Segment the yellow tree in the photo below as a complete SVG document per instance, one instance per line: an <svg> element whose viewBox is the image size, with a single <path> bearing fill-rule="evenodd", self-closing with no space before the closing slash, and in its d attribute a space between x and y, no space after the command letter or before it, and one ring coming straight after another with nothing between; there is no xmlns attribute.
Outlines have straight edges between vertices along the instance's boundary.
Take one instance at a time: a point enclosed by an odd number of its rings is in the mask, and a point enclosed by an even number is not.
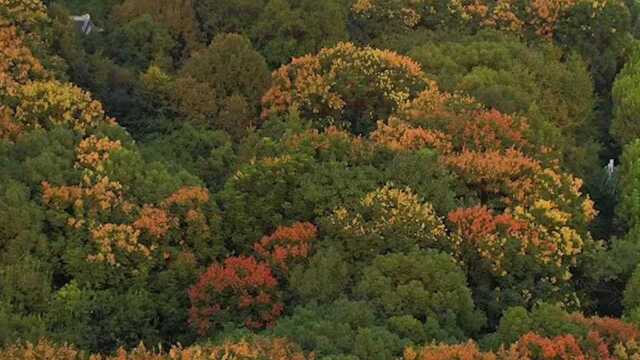
<svg viewBox="0 0 640 360"><path fill-rule="evenodd" d="M355 133L367 133L374 129L376 121L387 117L405 103L413 99L422 91L430 87L430 82L417 63L408 58L391 51L374 49L369 47L361 48L349 43L340 43L336 47L322 50L316 55L309 55L293 59L291 63L280 68L273 73L272 85L262 99L263 109L262 117L265 119L272 115L285 113L296 108L306 118L314 120L320 127L333 124L344 126Z"/></svg>
<svg viewBox="0 0 640 360"><path fill-rule="evenodd" d="M386 122L380 121L376 130L370 135L370 139L396 152L408 152L426 148L438 151L440 163L456 175L476 196L476 207L462 208L452 211L448 216L451 232L447 247L458 260L473 269L474 282L512 294L507 296L496 293L491 299L481 300L494 304L501 301L496 297L518 299L517 303L529 305L529 300L542 298L565 301L570 300L570 281L579 257L596 246L586 228L595 215L592 201L581 192L582 181L560 170L547 149L535 146L527 138L527 119L510 116L491 110L484 110L472 99L450 95L433 89L423 93L398 111Z"/></svg>

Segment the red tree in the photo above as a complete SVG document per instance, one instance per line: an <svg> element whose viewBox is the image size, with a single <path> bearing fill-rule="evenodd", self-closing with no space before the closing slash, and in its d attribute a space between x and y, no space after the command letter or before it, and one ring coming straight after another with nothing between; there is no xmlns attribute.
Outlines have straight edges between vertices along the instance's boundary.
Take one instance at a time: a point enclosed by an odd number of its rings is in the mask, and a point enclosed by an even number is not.
<svg viewBox="0 0 640 360"><path fill-rule="evenodd" d="M198 281L188 292L192 305L190 311L190 322L198 331L202 335L206 335L210 330L227 322L243 319L245 326L251 329L256 329L273 326L274 322L282 313L283 305L278 301L277 290L278 283L267 263L257 261L254 257L229 257L221 264L213 264L200 277Z"/></svg>
<svg viewBox="0 0 640 360"><path fill-rule="evenodd" d="M298 222L288 227L281 226L277 228L275 232L269 236L265 236L257 243L254 246L255 252L275 266L286 272L288 269L290 262L298 258L305 258L309 255L311 248L311 241L317 237L317 229L313 224L309 223Z"/></svg>

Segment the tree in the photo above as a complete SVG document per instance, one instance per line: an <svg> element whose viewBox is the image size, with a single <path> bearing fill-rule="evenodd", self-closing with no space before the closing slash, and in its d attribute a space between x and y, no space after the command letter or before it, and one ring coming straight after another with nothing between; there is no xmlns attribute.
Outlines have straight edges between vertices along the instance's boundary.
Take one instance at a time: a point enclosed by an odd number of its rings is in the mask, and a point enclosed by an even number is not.
<svg viewBox="0 0 640 360"><path fill-rule="evenodd" d="M283 64L289 62L292 57L301 56L307 53L319 51L323 47L335 45L338 41L344 41L348 39L347 26L347 19L348 9L342 0L332 0L320 2L305 0L301 1L293 0L261 0L257 1L235 0L214 1L208 0L198 0L196 4L196 10L199 16L202 27L209 40L222 33L238 33L250 38L255 47L263 54L271 67L278 67Z"/></svg>
<svg viewBox="0 0 640 360"><path fill-rule="evenodd" d="M254 249L257 255L263 258L275 268L287 273L292 263L308 257L311 252L311 242L317 237L317 229L312 223L303 223L299 222L287 227L278 227L275 232L270 235L264 237L254 245Z"/></svg>
<svg viewBox="0 0 640 360"><path fill-rule="evenodd" d="M291 316L285 317L280 320L273 331L276 336L283 336L291 339L300 345L305 350L312 351L321 357L332 357L348 359L357 358L387 359L400 354L403 347L403 342L400 338L381 326L377 326L375 314L368 302L339 299L337 301L324 305L313 304L295 307Z"/></svg>
<svg viewBox="0 0 640 360"><path fill-rule="evenodd" d="M310 303L315 301L321 304L329 304L341 297L346 290L354 274L354 266L346 261L343 254L334 248L328 248L319 250L309 258L308 264L300 264L293 267L288 277L290 289L305 303Z"/></svg>
<svg viewBox="0 0 640 360"><path fill-rule="evenodd" d="M609 6L618 6L619 2L612 2L613 4L588 1L577 3L571 0L523 2L509 1L505 2L483 1L450 3L446 1L431 1L427 7L425 4L408 0L399 1L379 0L358 0L353 3L351 10L354 17L368 38L378 36L385 32L400 31L407 31L422 27L433 29L456 29L469 28L473 30L487 27L515 33L528 38L552 38L558 30L562 21L572 17L575 8L591 8L592 14L597 15Z"/></svg>
<svg viewBox="0 0 640 360"><path fill-rule="evenodd" d="M322 50L316 55L310 55L293 59L291 63L282 67L273 73L272 86L263 97L263 120L273 115L285 113L294 107L303 117L313 120L317 125L322 127L334 124L344 127L355 134L367 134L373 130L376 121L387 117L405 103L413 99L422 91L430 87L429 81L418 65L410 59L390 51L379 50L368 47L360 48L350 43L340 43L336 47Z"/></svg>
<svg viewBox="0 0 640 360"><path fill-rule="evenodd" d="M619 192L620 198L617 209L617 213L620 219L630 228L637 227L640 223L640 195L638 192L638 181L640 178L640 165L637 163L640 158L640 140L636 140L625 146L621 159L620 180L619 184L620 188Z"/></svg>
<svg viewBox="0 0 640 360"><path fill-rule="evenodd" d="M49 130L56 125L65 125L82 134L86 133L90 129L102 124L115 124L114 120L105 116L101 103L92 99L88 93L73 85L60 83L56 81L48 81L44 82L32 82L21 87L17 97L19 102L14 111L15 115L14 122L20 128L33 129L42 127Z"/></svg>
<svg viewBox="0 0 640 360"><path fill-rule="evenodd" d="M471 189L475 190L481 203L497 209L513 208L519 205L531 206L538 200L556 201L560 198L565 199L560 206L572 214L576 226L581 230L586 230L585 225L595 217L592 201L581 193L582 180L561 171L553 161L549 161L547 148L535 146L526 138L529 126L526 118L506 115L494 110L484 110L471 99L445 93L433 89L424 92L385 122L379 122L378 128L371 135L372 140L399 152L427 148L438 151L442 155L439 159L443 165L459 176ZM547 193L543 188L549 189L555 194L567 192L567 196L559 197Z"/></svg>
<svg viewBox="0 0 640 360"><path fill-rule="evenodd" d="M151 64L166 69L173 69L173 64L172 53L178 44L172 37L167 29L153 20L150 15L146 14L133 19L109 34L107 41L107 50L111 58L118 64L136 69L138 71L145 71Z"/></svg>
<svg viewBox="0 0 640 360"><path fill-rule="evenodd" d="M442 221L435 213L432 206L428 203L422 203L410 189L401 190L387 185L369 193L349 207L337 207L326 220L326 230L331 236L332 240L344 248L347 256L355 261L367 261L378 255L382 255L390 252L409 252L416 249L437 248L443 248L447 246L448 238Z"/></svg>
<svg viewBox="0 0 640 360"><path fill-rule="evenodd" d="M25 258L25 253L45 260L49 247L46 236L43 231L44 211L29 194L29 187L24 184L14 180L0 181L3 190L0 194L0 214L5 220L0 227L0 256L3 266L18 265L22 258L26 266L30 257ZM47 281L43 281L43 285L46 289ZM47 263L52 259L46 259ZM39 269L46 273L44 269Z"/></svg>
<svg viewBox="0 0 640 360"><path fill-rule="evenodd" d="M498 340L494 346L496 349L500 346L508 346L516 342L523 336L530 333L535 333L547 337L554 337L564 335L580 335L584 334L582 326L571 319L569 314L559 306L543 303L534 307L529 311L521 307L513 307L509 308L504 312L497 329L496 333Z"/></svg>
<svg viewBox="0 0 640 360"><path fill-rule="evenodd" d="M385 181L391 182L397 186L411 188L421 198L431 203L437 214L443 216L458 207L464 202L460 198L469 192L457 177L440 163L438 153L427 149L423 149L415 152L404 152L398 153L386 163L381 166L385 173Z"/></svg>
<svg viewBox="0 0 640 360"><path fill-rule="evenodd" d="M267 0L197 0L194 4L200 22L200 26L210 42L215 36L225 33L233 33L242 34L248 36L253 24L260 18Z"/></svg>
<svg viewBox="0 0 640 360"><path fill-rule="evenodd" d="M464 272L456 265L453 258L443 253L431 252L413 252L406 254L394 254L382 255L374 258L371 264L363 270L363 274L355 289L355 294L364 300L372 303L385 319L392 321L398 317L409 316L417 320L427 327L426 334L420 341L438 340L443 341L461 340L479 331L484 322L484 316L475 309L470 290L467 286Z"/></svg>
<svg viewBox="0 0 640 360"><path fill-rule="evenodd" d="M25 2L18 0L2 0L0 14L4 19L9 21L11 25L16 25L23 31L35 30L41 25L49 20L47 16L46 8L42 1L36 0Z"/></svg>
<svg viewBox="0 0 640 360"><path fill-rule="evenodd" d="M202 37L198 27L198 24L192 0L168 1L163 1L161 4L156 1L149 1L127 0L115 7L113 11L114 20L121 25L145 14L150 15L153 20L169 29L175 41L182 44L182 53L178 52L175 58L176 62L188 57L193 51L197 50L201 47Z"/></svg>
<svg viewBox="0 0 640 360"><path fill-rule="evenodd" d="M638 113L640 102L639 92L637 87L640 79L640 50L636 49L622 70L617 76L613 86L612 93L614 108L614 117L612 121L610 130L612 135L620 145L625 145L630 143L640 136L640 128L638 128Z"/></svg>
<svg viewBox="0 0 640 360"><path fill-rule="evenodd" d="M241 251L247 251L253 248L253 244L264 235L275 231L278 226L287 225L300 221L314 222L342 203L357 199L370 189L375 188L375 177L378 171L364 166L350 166L348 162L331 160L322 161L312 158L304 146L291 148L287 144L282 152L276 151L275 155L260 157L241 165L236 173L230 177L217 198L224 213L223 224L224 237L232 247Z"/></svg>
<svg viewBox="0 0 640 360"><path fill-rule="evenodd" d="M2 45L0 55L3 61L0 67L0 79L3 85L3 90L2 95L5 96L11 94L11 89L20 84L25 84L27 80L45 80L49 75L46 71L40 61L36 58L20 36L16 27L12 26L2 26L0 29L0 40Z"/></svg>
<svg viewBox="0 0 640 360"><path fill-rule="evenodd" d="M444 1L431 1L428 7L409 1L400 1L378 0L373 1L363 0L353 1L351 8L351 15L358 28L357 37L366 42L388 33L406 33L420 26L425 26L431 29L442 26L454 27L461 24L462 3L448 4ZM482 9L487 7L477 3Z"/></svg>
<svg viewBox="0 0 640 360"><path fill-rule="evenodd" d="M563 160L563 166L580 176L593 174L597 159L599 132L607 129L598 129L594 112L595 100L592 81L586 66L578 56L567 57L556 47L550 44L530 46L516 37L505 35L492 31L483 31L473 36L462 36L454 41L450 40L435 39L410 50L409 55L422 65L426 72L433 76L443 90L449 92L461 91L473 97L479 102L504 114L518 113L527 117L531 142L554 149Z"/></svg>
<svg viewBox="0 0 640 360"><path fill-rule="evenodd" d="M555 335L542 329L538 332L529 332L519 335L516 342L511 345L506 344L494 352L481 352L473 341L458 345L428 345L417 351L412 348L405 350L405 360L426 359L455 359L463 357L473 359L498 359L502 360L515 359L573 359L577 358L594 359L624 358L638 353L638 348L635 342L639 333L635 327L612 318L586 318L579 314L570 315L558 310L551 315L559 317L551 321L565 326L565 331L559 335Z"/></svg>
<svg viewBox="0 0 640 360"><path fill-rule="evenodd" d="M202 336L211 332L228 322L242 322L248 329L257 329L273 326L283 310L283 305L278 301L277 290L278 282L271 272L271 268L266 263L257 261L251 257L231 257L226 259L223 264L213 264L200 277L198 281L189 291L189 295L192 305L190 311L190 322Z"/></svg>
<svg viewBox="0 0 640 360"><path fill-rule="evenodd" d="M115 348L122 346L132 347L141 342L152 343L157 343L161 341L156 320L158 316L157 303L149 291L132 289L121 293L113 289L105 290L97 290L80 288L73 282L58 291L52 302L47 321L56 339L60 341L71 341L78 346L97 352L108 352Z"/></svg>
<svg viewBox="0 0 640 360"><path fill-rule="evenodd" d="M247 135L247 134L256 123L256 114L253 107L249 103L245 97L236 94L226 98L218 115L217 121L215 123L218 127L224 130L236 141L238 141Z"/></svg>
<svg viewBox="0 0 640 360"><path fill-rule="evenodd" d="M639 320L637 316L640 306L640 272L637 266L631 277L626 285L624 292L623 305L624 303L625 314L633 323L637 325Z"/></svg>
<svg viewBox="0 0 640 360"><path fill-rule="evenodd" d="M474 271L470 272L476 301L494 322L505 306L528 303L530 289L536 288L534 297L566 301L572 292L569 280L578 257L597 248L587 230L587 225L596 214L592 201L581 193L582 180L560 171L554 164L547 169L544 165L545 151L531 144L526 137L528 126L525 118L505 115L494 110L484 110L472 99L431 89L422 93L385 122L380 121L370 138L396 152L407 153L424 148L439 152L439 163L453 173L474 193L467 201L484 206L455 210L448 215L453 235L445 241L432 243L439 249L446 251ZM475 242L470 230L488 233L480 237L487 241ZM510 264L508 269L499 270L503 261Z"/></svg>
<svg viewBox="0 0 640 360"><path fill-rule="evenodd" d="M1 61L0 70L0 98L4 104L9 104L9 99L13 103L17 102L15 98L17 92L21 90L21 86L26 84L29 79L45 79L48 75L39 60L35 58L27 46L24 44L15 27L4 26L0 28L0 57ZM11 106L3 105L0 109L0 137L5 138L12 138L18 135L22 130L22 126L13 119L15 111Z"/></svg>
<svg viewBox="0 0 640 360"><path fill-rule="evenodd" d="M116 360L122 358L141 358L159 360L167 360L177 356L184 358L196 356L203 356L207 358L231 358L256 357L268 359L291 360L311 360L315 358L313 354L308 355L299 350L299 346L283 338L257 337L233 341L229 339L218 345L196 346L183 347L178 345L172 345L165 351L154 349L149 349L143 344L139 344L129 350L122 348L110 355L96 353L88 354L70 345L57 345L48 339L40 339L29 342L8 346L0 351L0 358L7 359L25 360L35 356L40 359L47 360L77 360L89 357L107 360Z"/></svg>
<svg viewBox="0 0 640 360"><path fill-rule="evenodd" d="M232 169L236 164L237 158L228 135L222 131L203 129L186 124L171 133L153 140L142 143L140 149L146 161L162 162L179 173L183 169L201 179L211 191L217 191L222 187L228 177L232 175Z"/></svg>
<svg viewBox="0 0 640 360"><path fill-rule="evenodd" d="M194 54L184 65L179 73L181 77L189 77L199 82L208 84L213 90L211 97L215 99L218 109L226 107L225 103L231 96L242 96L252 111L252 115L256 114L260 98L269 85L269 72L265 60L252 46L248 39L240 35L234 34L219 34L214 38L209 47Z"/></svg>
<svg viewBox="0 0 640 360"><path fill-rule="evenodd" d="M563 48L573 50L580 53L590 67L596 90L601 95L608 96L614 78L624 63L628 52L633 45L632 36L632 21L630 9L636 6L633 2L620 1L588 2L576 2L557 23L554 39Z"/></svg>
<svg viewBox="0 0 640 360"><path fill-rule="evenodd" d="M284 155L262 159L252 164L244 164L233 177L228 180L219 196L221 207L225 213L224 224L225 234L234 248L245 250L252 249L253 243L266 233L273 231L278 225L284 225L289 221L299 220L304 221L310 220L312 216L313 203L304 203L300 193L289 191L294 188L303 174L311 171L314 163L309 157Z"/></svg>
<svg viewBox="0 0 640 360"><path fill-rule="evenodd" d="M347 28L347 12L340 0L332 0L320 2L308 0L299 1L283 0L270 0L264 7L259 18L251 29L251 36L257 48L264 54L269 64L273 67L277 67L287 63L294 57L302 56L309 53L315 53L324 47L330 47L348 39Z"/></svg>

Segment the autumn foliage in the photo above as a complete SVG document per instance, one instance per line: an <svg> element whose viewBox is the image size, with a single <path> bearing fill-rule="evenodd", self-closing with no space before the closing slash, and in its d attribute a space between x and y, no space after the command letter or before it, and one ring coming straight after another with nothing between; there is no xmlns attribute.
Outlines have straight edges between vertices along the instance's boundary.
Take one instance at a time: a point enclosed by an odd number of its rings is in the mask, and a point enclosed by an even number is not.
<svg viewBox="0 0 640 360"><path fill-rule="evenodd" d="M404 360L442 360L465 359L492 360L519 360L523 359L534 360L563 360L578 359L593 360L630 359L638 355L639 348L637 344L639 333L637 329L618 320L607 318L585 318L579 315L574 315L567 321L581 324L584 328L582 334L567 334L548 337L532 332L525 333L512 345L503 347L496 352L482 352L475 343L469 342L465 344L428 346L418 350L411 348L405 349Z"/></svg>
<svg viewBox="0 0 640 360"><path fill-rule="evenodd" d="M55 186L45 181L42 184L42 200L46 206L62 212L68 228L77 233L88 232L88 245L92 248L86 258L91 262L102 262L119 267L132 260L131 255L143 259L148 259L154 255L161 256L155 251L171 246L187 249L197 248L196 240L209 231L209 219L205 216L203 207L209 202L209 191L200 187L181 187L160 203L138 205L138 201L128 195L123 184L110 178L107 166L113 154L124 149L120 141L92 135L81 140L76 149L76 168L82 171L82 183L74 185Z"/></svg>
<svg viewBox="0 0 640 360"><path fill-rule="evenodd" d="M306 354L300 350L298 346L284 339L278 338L258 338L250 340L243 340L234 342L228 341L221 345L213 346L193 346L189 347L173 346L167 351L149 349L143 344L139 344L136 348L129 350L121 348L116 351L114 355L90 354L88 360L162 360L185 359L198 360L221 359L238 360L261 359L284 360L315 360L314 354ZM29 343L22 345L14 345L0 351L0 360L26 360L31 359L54 360L79 360L87 358L87 354L70 345L58 345L46 339L42 339L35 344Z"/></svg>
<svg viewBox="0 0 640 360"><path fill-rule="evenodd" d="M35 58L29 48L24 44L15 27L4 26L0 26L0 99L3 99L3 105L0 105L0 137L5 138L10 138L14 137L22 131L22 126L13 119L15 112L13 108L4 104L7 99L16 97L22 86L26 84L29 79L35 79L45 77L47 74L39 60Z"/></svg>
<svg viewBox="0 0 640 360"><path fill-rule="evenodd" d="M603 0L0 0L0 360L309 359L372 360L569 360L640 359L640 310L635 306L640 254L637 148L633 133L636 57L631 50L640 5L633 1ZM89 13L95 27L86 32L72 16ZM626 143L619 170L615 158ZM604 169L603 158L615 160Z"/></svg>
<svg viewBox="0 0 640 360"><path fill-rule="evenodd" d="M446 229L441 219L435 213L431 204L420 201L417 195L408 189L399 189L387 185L367 194L357 203L348 208L342 207L335 209L329 218L331 232L342 242L349 255L357 259L368 258L390 252L407 252L417 248L439 248L445 245L447 240Z"/></svg>
<svg viewBox="0 0 640 360"><path fill-rule="evenodd" d="M544 38L551 38L554 34L558 21L580 2L575 0L540 0L524 2L520 2L513 0L491 1L476 0L470 1L403 1L393 2L382 0L358 0L353 3L351 11L361 21L385 21L398 24L408 29L412 29L419 26L436 27L445 25L452 26L469 26L495 28L525 35L533 35ZM602 10L608 1L589 0L584 2L590 5L597 10Z"/></svg>
<svg viewBox="0 0 640 360"><path fill-rule="evenodd" d="M191 301L190 322L202 335L209 333L225 323L240 318L249 329L257 329L273 326L275 321L282 314L283 306L278 299L277 288L278 282L272 273L270 266L251 257L229 257L221 264L213 264L200 277L198 281L189 291L189 297Z"/></svg>
<svg viewBox="0 0 640 360"><path fill-rule="evenodd" d="M299 222L287 227L279 226L273 234L264 237L254 245L255 252L270 263L284 271L287 271L291 262L301 258L305 258L309 256L311 251L312 241L317 237L317 227L310 223L303 223Z"/></svg>
<svg viewBox="0 0 640 360"><path fill-rule="evenodd" d="M491 263L492 270L500 274L506 274L506 270L503 268L504 254L507 242L512 239L525 242L520 244L520 254L526 253L528 224L524 221L515 219L509 214L494 215L487 207L476 207L472 208L455 210L448 215L449 221L455 225L453 227L457 232L452 241L454 251L462 260L466 257L468 252L472 252Z"/></svg>
<svg viewBox="0 0 640 360"><path fill-rule="evenodd" d="M367 133L372 130L377 120L386 118L403 104L415 97L430 86L429 81L418 64L406 57L390 51L374 49L369 47L361 48L349 43L339 43L336 47L322 50L316 55L309 55L293 59L291 63L280 68L273 73L272 86L265 94L262 100L263 110L262 116L264 120L272 115L285 113L292 109L300 111L304 116L314 120L324 126L334 124L344 126L356 133Z"/></svg>
<svg viewBox="0 0 640 360"><path fill-rule="evenodd" d="M67 126L82 134L102 124L114 125L115 121L105 115L102 105L99 101L92 99L89 93L70 83L63 83L53 79L23 41L15 27L9 26L3 26L0 22L0 99L2 103L0 107L0 137L12 140L25 131L42 128L49 129L59 125Z"/></svg>

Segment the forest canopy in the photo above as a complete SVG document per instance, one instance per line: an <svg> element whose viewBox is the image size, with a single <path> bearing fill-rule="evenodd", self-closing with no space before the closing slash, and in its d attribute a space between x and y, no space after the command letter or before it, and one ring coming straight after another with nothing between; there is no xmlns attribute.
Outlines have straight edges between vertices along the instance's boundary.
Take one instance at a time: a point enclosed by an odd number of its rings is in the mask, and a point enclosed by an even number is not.
<svg viewBox="0 0 640 360"><path fill-rule="evenodd" d="M294 360L637 359L640 353L640 2L631 0L0 0L0 359L289 359Z"/></svg>

